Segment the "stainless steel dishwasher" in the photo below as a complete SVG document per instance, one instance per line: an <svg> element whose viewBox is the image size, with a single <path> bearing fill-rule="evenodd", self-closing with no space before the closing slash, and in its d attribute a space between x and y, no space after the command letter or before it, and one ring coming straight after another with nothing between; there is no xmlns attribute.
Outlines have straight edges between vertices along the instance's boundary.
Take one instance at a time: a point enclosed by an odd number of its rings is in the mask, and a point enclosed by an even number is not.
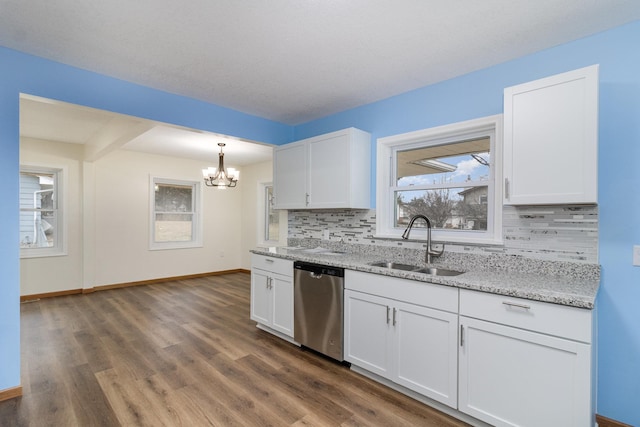
<svg viewBox="0 0 640 427"><path fill-rule="evenodd" d="M302 345L339 361L343 362L343 306L344 284L344 269L298 261L294 263L294 339Z"/></svg>

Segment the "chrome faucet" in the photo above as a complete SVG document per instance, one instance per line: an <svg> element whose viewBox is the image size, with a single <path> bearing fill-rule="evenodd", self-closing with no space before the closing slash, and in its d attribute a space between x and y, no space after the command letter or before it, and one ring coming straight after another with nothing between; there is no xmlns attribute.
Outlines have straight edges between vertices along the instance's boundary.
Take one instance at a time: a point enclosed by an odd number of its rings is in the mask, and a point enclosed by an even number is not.
<svg viewBox="0 0 640 427"><path fill-rule="evenodd" d="M418 219L422 219L426 222L427 228L427 246L426 250L425 261L427 264L431 264L432 257L437 257L443 254L444 250L444 242L442 245L442 249L438 251L433 250L431 246L432 243L431 238L431 231L432 227L431 222L427 216L420 214L413 216L410 221L402 236L403 239L408 239L412 228L414 223Z"/></svg>

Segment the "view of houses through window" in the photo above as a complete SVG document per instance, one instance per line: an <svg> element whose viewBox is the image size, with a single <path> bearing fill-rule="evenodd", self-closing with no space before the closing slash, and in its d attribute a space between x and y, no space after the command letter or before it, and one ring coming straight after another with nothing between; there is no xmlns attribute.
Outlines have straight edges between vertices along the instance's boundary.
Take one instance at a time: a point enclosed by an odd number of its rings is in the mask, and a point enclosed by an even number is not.
<svg viewBox="0 0 640 427"><path fill-rule="evenodd" d="M490 176L490 137L480 138L443 145L426 146L396 151L396 171L394 191L395 199L395 217L394 226L399 227L407 225L412 216L418 214L426 215L431 220L433 228L456 230L473 230L486 231L488 215L488 187ZM416 227L425 227L423 223L416 223Z"/></svg>
<svg viewBox="0 0 640 427"><path fill-rule="evenodd" d="M40 256L50 253L41 249L55 248L60 246L60 214L58 206L58 177L61 171L54 169L21 167L20 174L20 210L19 229L20 247L24 256L27 249L31 256L36 256L37 252L41 252Z"/></svg>

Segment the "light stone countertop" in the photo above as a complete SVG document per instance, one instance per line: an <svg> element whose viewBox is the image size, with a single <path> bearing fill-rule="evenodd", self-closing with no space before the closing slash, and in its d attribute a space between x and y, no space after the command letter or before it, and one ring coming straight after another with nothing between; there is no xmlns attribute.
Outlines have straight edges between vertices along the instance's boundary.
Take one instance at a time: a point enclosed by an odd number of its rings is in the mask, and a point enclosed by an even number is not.
<svg viewBox="0 0 640 427"><path fill-rule="evenodd" d="M491 259L475 258L463 255L454 262L434 262L433 267L447 268L465 272L457 276L435 276L422 273L370 266L370 263L380 261L392 261L417 265L403 258L364 253L332 252L297 247L293 248L278 247L280 248L255 248L252 253L297 261L303 261L353 270L467 289L587 309L593 309L600 282L599 275L599 266L593 266L593 271L586 269L588 274L584 273L584 265L576 265L574 272L572 263L560 263L562 268L549 267L548 263L538 263L534 260L517 259L511 268L507 268ZM494 269L491 264L497 264Z"/></svg>

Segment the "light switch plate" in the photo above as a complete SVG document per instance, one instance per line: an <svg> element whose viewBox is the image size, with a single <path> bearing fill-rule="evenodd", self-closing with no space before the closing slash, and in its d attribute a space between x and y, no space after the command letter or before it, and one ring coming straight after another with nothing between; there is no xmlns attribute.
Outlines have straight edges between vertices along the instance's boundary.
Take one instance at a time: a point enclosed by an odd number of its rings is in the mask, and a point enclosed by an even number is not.
<svg viewBox="0 0 640 427"><path fill-rule="evenodd" d="M633 250L633 265L636 266L640 266L640 245L634 245Z"/></svg>

